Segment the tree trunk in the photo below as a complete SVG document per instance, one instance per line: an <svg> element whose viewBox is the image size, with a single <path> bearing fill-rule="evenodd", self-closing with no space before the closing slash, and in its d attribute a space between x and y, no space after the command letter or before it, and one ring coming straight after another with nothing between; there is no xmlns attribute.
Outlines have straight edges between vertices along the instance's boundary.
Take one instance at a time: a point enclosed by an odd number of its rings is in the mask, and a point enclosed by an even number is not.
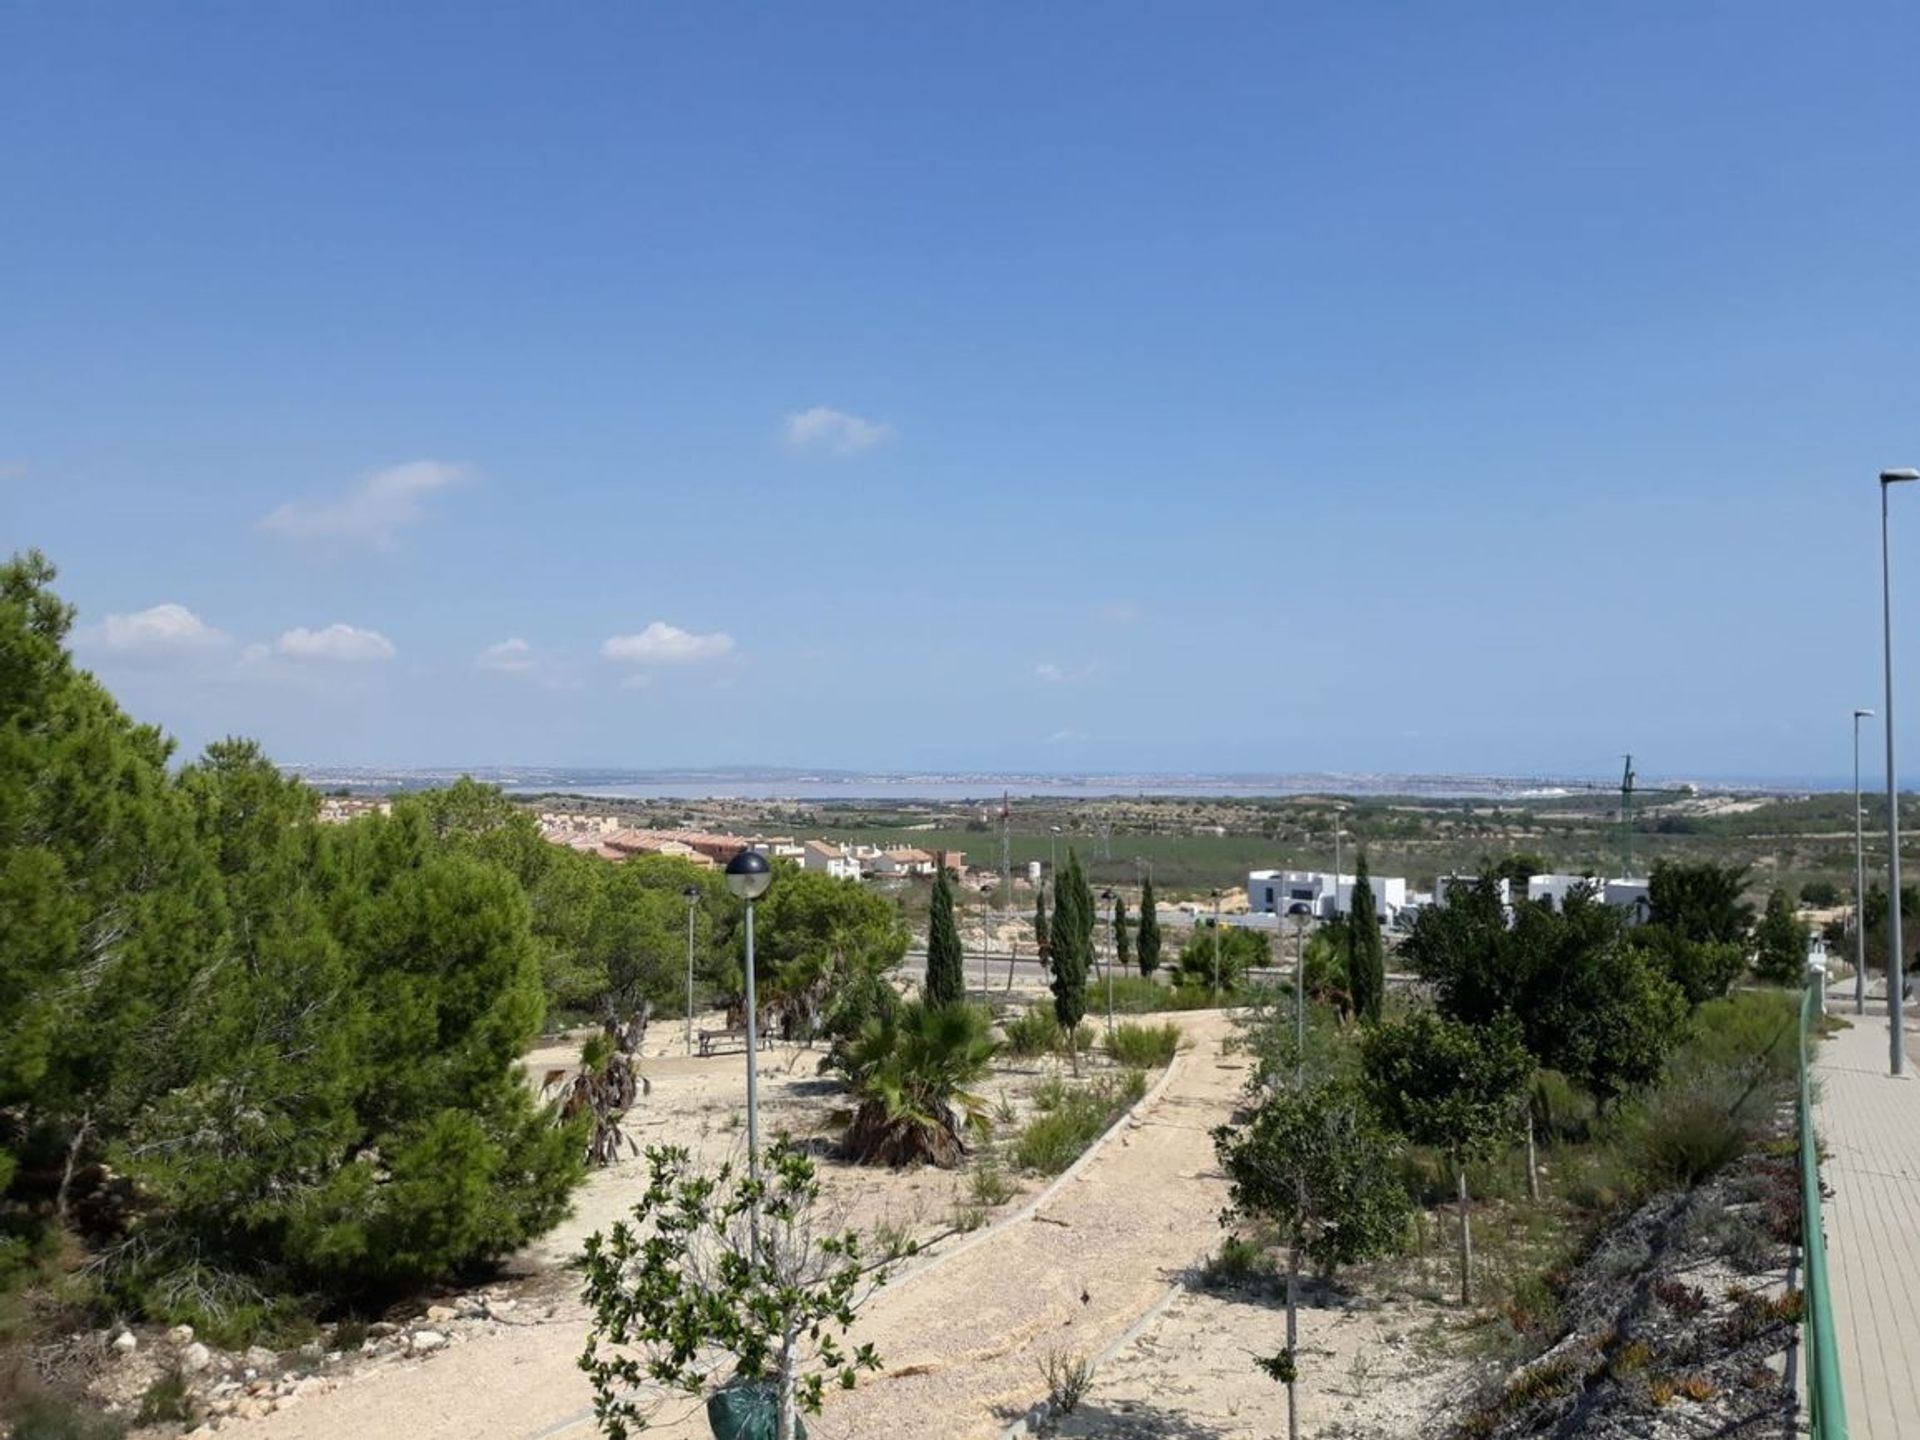
<svg viewBox="0 0 1920 1440"><path fill-rule="evenodd" d="M1006 993L1011 994L1013 990L1015 979L1015 966L1017 961L1018 941L1010 941L1008 974L1006 988Z"/></svg>
<svg viewBox="0 0 1920 1440"><path fill-rule="evenodd" d="M1286 1297L1287 1305L1287 1352L1290 1363L1289 1377L1287 1384L1288 1432L1289 1440L1298 1440L1298 1422L1296 1389L1298 1361L1297 1340L1297 1286L1300 1247L1297 1235L1290 1246ZM1299 1187L1304 1192L1304 1181Z"/></svg>
<svg viewBox="0 0 1920 1440"><path fill-rule="evenodd" d="M1526 1132L1526 1158L1529 1199L1537 1204L1540 1198L1535 1135L1535 1123L1531 1105L1527 1109Z"/></svg>
<svg viewBox="0 0 1920 1440"><path fill-rule="evenodd" d="M797 1418L794 1342L795 1336L790 1326L783 1335L778 1378L778 1440L796 1440Z"/></svg>
<svg viewBox="0 0 1920 1440"><path fill-rule="evenodd" d="M1455 1160L1458 1194L1461 1276L1461 1301L1463 1308L1470 1305L1470 1282L1472 1259L1472 1248L1467 1175L1464 1159L1456 1155Z"/></svg>

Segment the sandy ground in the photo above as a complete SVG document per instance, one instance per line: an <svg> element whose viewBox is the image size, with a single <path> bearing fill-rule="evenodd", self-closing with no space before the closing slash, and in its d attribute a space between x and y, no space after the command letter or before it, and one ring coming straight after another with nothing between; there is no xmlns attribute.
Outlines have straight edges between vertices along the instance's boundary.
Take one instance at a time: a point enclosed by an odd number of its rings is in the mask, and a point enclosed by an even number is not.
<svg viewBox="0 0 1920 1440"><path fill-rule="evenodd" d="M1233 1026L1224 1013L1175 1015L1191 1042L1132 1114L1051 1190L1032 1179L979 1230L947 1240L905 1268L863 1310L855 1337L875 1341L885 1366L850 1393L834 1393L809 1430L819 1440L883 1436L993 1440L1046 1395L1042 1367L1049 1354L1091 1357L1099 1364L1090 1397L1061 1433L1081 1436L1258 1437L1284 1431L1284 1392L1252 1367L1251 1356L1277 1349L1285 1315L1270 1304L1195 1293L1182 1286L1217 1243L1226 1187L1215 1165L1210 1131L1228 1117L1246 1079L1246 1062L1221 1049ZM358 1436L438 1440L586 1440L594 1434L588 1386L576 1366L588 1325L564 1262L586 1235L626 1213L643 1179L637 1159L593 1177L573 1218L520 1260L514 1313L454 1334L448 1347L424 1359L367 1362L264 1419L221 1427L254 1440L330 1440ZM1303 1311L1303 1346L1317 1378L1304 1386L1306 1434L1410 1434L1446 1378L1409 1338L1422 1320L1406 1311L1331 1306ZM633 1135L643 1145L672 1140L715 1158L742 1150L743 1056L686 1059L671 1025L649 1035L646 1071L655 1088L636 1114ZM893 1173L823 1165L823 1188L856 1226L887 1222L922 1237L947 1229L965 1180L937 1170ZM815 1076L816 1053L784 1048L761 1056L765 1132L817 1133L835 1087ZM1006 1068L987 1088L1018 1111L1051 1062ZM700 1411L683 1403L661 1410L648 1434L680 1440L708 1434ZM529 1069L565 1063L571 1049L530 1056Z"/></svg>

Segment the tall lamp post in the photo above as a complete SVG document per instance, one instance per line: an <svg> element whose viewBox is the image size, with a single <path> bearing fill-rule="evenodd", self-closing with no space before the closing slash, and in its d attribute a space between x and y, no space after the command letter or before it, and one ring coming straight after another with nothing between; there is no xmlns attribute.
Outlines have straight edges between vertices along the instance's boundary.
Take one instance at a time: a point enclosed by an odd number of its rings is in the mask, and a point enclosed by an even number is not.
<svg viewBox="0 0 1920 1440"><path fill-rule="evenodd" d="M1856 1014L1864 1014L1865 986L1863 899L1864 895L1863 819L1860 783L1860 720L1874 716L1873 709L1855 708L1853 714L1854 809L1855 827L1855 886L1852 918L1855 944L1855 992Z"/></svg>
<svg viewBox="0 0 1920 1440"><path fill-rule="evenodd" d="M1306 920L1305 914L1296 909L1293 915L1296 944L1296 1087L1303 1085L1306 1039L1307 984L1304 963L1304 939Z"/></svg>
<svg viewBox="0 0 1920 1440"><path fill-rule="evenodd" d="M1888 495L1891 485L1920 481L1920 470L1906 468L1881 471L1879 478L1882 515L1884 719L1888 803L1889 869L1889 948L1887 981L1891 1073L1897 1076L1904 1072L1903 988L1904 980L1897 774L1895 760L1895 720L1893 697L1889 542L1888 537Z"/></svg>
<svg viewBox="0 0 1920 1440"><path fill-rule="evenodd" d="M688 884L682 893L688 904L686 996L686 1044L688 1056L692 1055L694 1048L694 975L695 953L695 912L701 893L699 886Z"/></svg>
<svg viewBox="0 0 1920 1440"><path fill-rule="evenodd" d="M1210 892L1213 903L1213 1000L1217 1003L1220 986L1221 909L1222 891L1216 887Z"/></svg>
<svg viewBox="0 0 1920 1440"><path fill-rule="evenodd" d="M745 902L745 1023L747 1051L747 1134L749 1179L757 1185L759 1178L758 1113L757 1106L757 1058L758 1038L755 978L755 946L754 915L755 901L764 895L772 882L773 874L768 858L756 851L743 849L726 866L725 877L730 892ZM756 1199L750 1215L753 1252L757 1253L758 1203Z"/></svg>
<svg viewBox="0 0 1920 1440"><path fill-rule="evenodd" d="M1100 897L1106 917L1108 933L1108 941L1106 963L1107 1013L1107 1031L1110 1041L1114 1031L1114 997L1113 962L1117 952L1115 941L1113 904L1115 896L1111 887L1102 891Z"/></svg>

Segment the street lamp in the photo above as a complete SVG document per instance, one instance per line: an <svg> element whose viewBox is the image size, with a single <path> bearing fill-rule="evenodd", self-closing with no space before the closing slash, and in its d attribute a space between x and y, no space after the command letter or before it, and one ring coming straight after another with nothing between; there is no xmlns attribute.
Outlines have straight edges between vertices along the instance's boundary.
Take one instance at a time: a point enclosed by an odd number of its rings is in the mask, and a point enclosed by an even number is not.
<svg viewBox="0 0 1920 1440"><path fill-rule="evenodd" d="M1895 756L1888 517L1888 491L1893 484L1920 481L1920 470L1908 468L1882 471L1879 477L1882 518L1884 712L1889 848L1889 917L1888 1002L1891 1074L1900 1075L1904 1069L1903 1001L1904 971L1901 906L1898 794Z"/></svg>
<svg viewBox="0 0 1920 1440"><path fill-rule="evenodd" d="M1107 1014L1107 1030L1110 1041L1114 1031L1114 1008L1113 961L1117 951L1115 945L1113 904L1115 896L1111 887L1102 891L1100 896L1106 916L1108 931L1108 942L1106 962Z"/></svg>
<svg viewBox="0 0 1920 1440"><path fill-rule="evenodd" d="M682 895L688 904L687 947L686 1014L686 1044L688 1056L692 1055L694 1048L694 974L695 910L701 894L698 886L690 884L683 889Z"/></svg>
<svg viewBox="0 0 1920 1440"><path fill-rule="evenodd" d="M1306 1026L1307 986L1304 962L1304 937L1306 921L1304 914L1296 912L1294 916L1296 949L1296 1089L1303 1084L1306 1042Z"/></svg>
<svg viewBox="0 0 1920 1440"><path fill-rule="evenodd" d="M1855 943L1855 992L1856 1014L1864 1014L1865 986L1863 900L1864 896L1863 821L1860 787L1860 720L1874 716L1874 710L1856 707L1853 712L1854 809L1855 825L1855 884L1853 910L1853 923Z"/></svg>
<svg viewBox="0 0 1920 1440"><path fill-rule="evenodd" d="M1221 937L1220 932L1222 891L1216 887L1210 892L1214 905L1213 930L1213 952L1214 956L1213 977L1213 1000L1217 1004L1220 985L1220 953Z"/></svg>
<svg viewBox="0 0 1920 1440"><path fill-rule="evenodd" d="M731 893L745 902L745 1023L747 1052L747 1135L749 1179L757 1185L759 1179L757 1093L757 1007L755 987L754 922L754 902L766 893L774 877L768 858L756 851L743 848L728 864L725 871L726 884ZM757 1254L758 1203L756 1199L752 1212L753 1248Z"/></svg>

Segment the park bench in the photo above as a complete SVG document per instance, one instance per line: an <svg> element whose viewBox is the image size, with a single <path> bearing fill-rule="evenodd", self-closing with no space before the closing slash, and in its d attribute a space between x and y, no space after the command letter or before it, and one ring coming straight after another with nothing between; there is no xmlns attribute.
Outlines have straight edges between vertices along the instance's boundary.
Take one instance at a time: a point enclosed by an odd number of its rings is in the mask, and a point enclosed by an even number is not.
<svg viewBox="0 0 1920 1440"><path fill-rule="evenodd" d="M698 1052L701 1057L706 1057L724 1050L734 1048L745 1049L747 1031L743 1028L730 1028L719 1030L698 1030ZM767 1042L765 1035L759 1037L763 1048Z"/></svg>

